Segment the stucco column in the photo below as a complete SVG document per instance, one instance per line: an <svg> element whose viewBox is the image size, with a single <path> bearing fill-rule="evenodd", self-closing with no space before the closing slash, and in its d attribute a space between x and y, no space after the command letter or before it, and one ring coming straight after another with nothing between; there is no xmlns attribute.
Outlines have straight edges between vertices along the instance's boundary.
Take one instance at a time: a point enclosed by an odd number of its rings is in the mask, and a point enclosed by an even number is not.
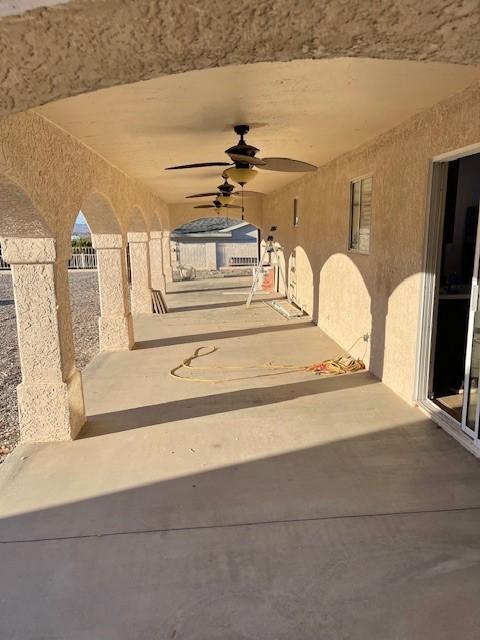
<svg viewBox="0 0 480 640"><path fill-rule="evenodd" d="M131 274L131 306L132 314L148 314L152 313L152 307L148 240L148 232L130 232L127 234L129 245L130 264Z"/></svg>
<svg viewBox="0 0 480 640"><path fill-rule="evenodd" d="M166 283L172 282L173 278L172 273L171 256L170 231L163 231L162 234L163 266L163 270L164 278Z"/></svg>
<svg viewBox="0 0 480 640"><path fill-rule="evenodd" d="M96 249L99 286L101 315L99 321L100 351L131 349L134 343L132 317L130 311L128 281L123 238L121 234L92 234L92 245Z"/></svg>
<svg viewBox="0 0 480 640"><path fill-rule="evenodd" d="M22 381L17 389L20 423L20 436L22 442L35 441L70 440L77 435L85 421L85 414L81 374L75 367L75 363L68 282L67 256L58 257L54 238L7 238L2 240L3 257L11 266L12 270Z"/></svg>
<svg viewBox="0 0 480 640"><path fill-rule="evenodd" d="M152 289L165 292L165 277L163 271L163 252L162 231L151 231L150 236L149 247L150 263L151 283Z"/></svg>

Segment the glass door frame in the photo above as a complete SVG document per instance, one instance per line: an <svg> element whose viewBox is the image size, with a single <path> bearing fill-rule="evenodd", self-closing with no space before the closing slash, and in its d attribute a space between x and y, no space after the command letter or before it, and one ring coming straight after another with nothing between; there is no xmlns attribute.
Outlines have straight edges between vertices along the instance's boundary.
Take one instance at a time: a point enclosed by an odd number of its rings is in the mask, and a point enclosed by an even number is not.
<svg viewBox="0 0 480 640"><path fill-rule="evenodd" d="M480 311L479 306L480 301L479 296L480 276L479 272L480 266L480 204L479 202L478 213L479 217L477 227L474 263L471 288L468 323L467 338L467 343L465 359L464 394L461 425L462 429L466 433L476 441L478 442L480 409L478 400L475 411L475 415L474 430L468 426L468 411L471 388L471 372L475 330L475 318Z"/></svg>
<svg viewBox="0 0 480 640"><path fill-rule="evenodd" d="M469 395L464 384L464 398L461 423L451 416L429 397L433 367L437 314L437 303L439 291L439 280L438 275L441 257L440 249L442 241L446 199L446 191L449 163L454 160L480 153L480 143L431 158L427 197L427 211L424 238L424 256L422 270L419 329L417 345L416 370L414 401L429 414L431 418L468 448L475 445L480 447L479 429L480 417L480 401L476 408L475 431L466 426L467 399ZM474 275L476 289L472 293L470 305L468 325L467 351L465 363L465 382L470 388L470 373L475 313L479 312L480 300L479 292L480 280L479 276L480 258L480 221L477 228Z"/></svg>

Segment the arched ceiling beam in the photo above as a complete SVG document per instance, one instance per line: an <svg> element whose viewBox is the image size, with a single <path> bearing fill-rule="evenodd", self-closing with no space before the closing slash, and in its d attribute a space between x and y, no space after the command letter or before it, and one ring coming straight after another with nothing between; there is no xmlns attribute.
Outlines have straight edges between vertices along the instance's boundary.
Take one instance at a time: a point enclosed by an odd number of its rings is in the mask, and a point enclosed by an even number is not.
<svg viewBox="0 0 480 640"><path fill-rule="evenodd" d="M59 99L103 88L190 70L263 61L285 61L305 58L316 59L342 56L446 62L464 64L480 64L480 13L477 3L466 0L427 0L415 3L367 3L363 0L245 0L240 3L224 3L217 0L197 0L187 6L177 0L137 0L128 2L76 0L60 4L44 3L50 6L0 18L0 77L3 83L0 98L0 116L21 111Z"/></svg>

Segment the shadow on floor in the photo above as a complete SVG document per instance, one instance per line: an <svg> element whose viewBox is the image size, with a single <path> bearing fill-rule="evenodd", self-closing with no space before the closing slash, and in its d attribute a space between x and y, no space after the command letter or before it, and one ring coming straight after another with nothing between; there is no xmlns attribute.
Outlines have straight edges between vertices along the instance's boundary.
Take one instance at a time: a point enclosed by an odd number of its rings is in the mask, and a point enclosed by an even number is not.
<svg viewBox="0 0 480 640"><path fill-rule="evenodd" d="M86 425L82 431L81 438L88 438L155 425L212 415L289 401L301 397L333 392L366 385L379 384L379 381L366 371L354 374L325 378L316 377L305 381L267 387L251 388L178 400L103 414L89 416Z"/></svg>
<svg viewBox="0 0 480 640"><path fill-rule="evenodd" d="M171 313L191 311L212 309L232 307L239 306L245 306L245 300L240 301L232 301L219 303L215 303L203 305L202 304L187 306L180 307L170 306L168 308L168 312Z"/></svg>
<svg viewBox="0 0 480 640"><path fill-rule="evenodd" d="M169 290L167 285L167 295L171 295L190 294L200 292L222 291L233 290L238 290L240 294L243 290L248 291L252 287L248 286L219 287L211 288L201 288L201 287L178 291L173 290Z"/></svg>
<svg viewBox="0 0 480 640"><path fill-rule="evenodd" d="M251 619L249 638L287 640L300 634L305 640L318 640L320 628L328 639L381 640L440 638L456 638L458 602L462 602L462 638L479 638L480 624L477 608L480 569L476 535L480 527L480 473L474 459L445 435L422 420L373 433L259 458L226 465L221 443L205 438L202 451L191 454L188 473L180 453L158 443L155 450L139 447L145 458L137 461L160 474L166 460L170 471L162 480L105 493L107 473L117 474L114 463L98 457L99 469L84 455L74 481L77 493L93 496L0 519L2 581L5 585L0 601L3 636L12 640L112 638L123 640L134 638L232 638L240 640ZM127 449L117 463L127 468L121 484L131 475L132 485L139 482ZM211 634L212 621L226 633ZM201 459L207 460L209 469L201 470ZM330 426L319 421L319 430Z"/></svg>
<svg viewBox="0 0 480 640"><path fill-rule="evenodd" d="M310 328L318 329L310 320L306 322L296 322L292 324L288 324L289 320L285 320L285 324L279 325L254 327L246 329L237 329L229 331L224 331L177 336L136 342L134 346L134 350L148 349L181 344L232 338L276 332Z"/></svg>

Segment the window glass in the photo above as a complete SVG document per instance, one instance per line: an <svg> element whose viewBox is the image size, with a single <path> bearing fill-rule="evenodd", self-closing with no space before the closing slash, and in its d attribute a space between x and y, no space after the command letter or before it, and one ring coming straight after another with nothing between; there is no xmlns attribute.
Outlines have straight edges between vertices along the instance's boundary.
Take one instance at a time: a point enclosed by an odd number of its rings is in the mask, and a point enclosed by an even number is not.
<svg viewBox="0 0 480 640"><path fill-rule="evenodd" d="M350 227L349 249L355 251L368 253L370 249L370 238L372 207L372 177L368 177L351 183Z"/></svg>
<svg viewBox="0 0 480 640"><path fill-rule="evenodd" d="M299 213L298 198L294 198L293 201L293 225L294 227L298 226L299 222Z"/></svg>

